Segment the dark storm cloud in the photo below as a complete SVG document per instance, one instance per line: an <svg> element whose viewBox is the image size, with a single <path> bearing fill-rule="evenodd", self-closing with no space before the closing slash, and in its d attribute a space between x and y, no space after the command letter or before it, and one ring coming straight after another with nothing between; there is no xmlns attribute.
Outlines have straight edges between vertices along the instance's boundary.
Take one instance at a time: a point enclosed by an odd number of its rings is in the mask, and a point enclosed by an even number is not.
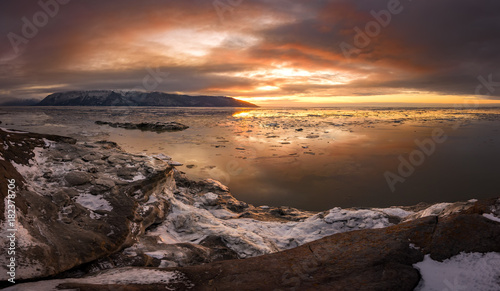
<svg viewBox="0 0 500 291"><path fill-rule="evenodd" d="M358 28L365 34L366 25L375 19L372 12L388 11L387 6L391 1L332 1L324 4L318 12L318 17L275 28L262 32L267 42L267 48L254 51L260 56L268 58L288 58L300 65L320 68L330 66L374 75L371 86L379 87L411 88L445 94L455 94L474 95L481 78L486 79L492 74L491 80L500 82L500 5L499 1L467 1L463 0L425 1L399 1L400 13L391 15L390 21L386 27L379 25L380 33L373 37L368 36L369 44L365 47L356 46L354 28ZM343 42L360 51L345 58L341 47ZM393 70L402 70L405 74L401 75L386 76ZM481 94L490 93L500 97L500 87L492 93L482 89Z"/></svg>
<svg viewBox="0 0 500 291"><path fill-rule="evenodd" d="M44 9L34 1L5 1L0 4L0 84L0 98L15 97L40 98L54 91L81 89L130 89L140 86L149 68L169 73L154 90L225 94L264 85L262 80L232 74L252 70L264 69L274 63L281 62L293 67L311 71L328 70L365 77L340 85L310 84L286 84L278 91L268 95L314 94L320 92L319 96L358 96L394 94L401 90L414 90L441 94L462 95L488 94L497 99L500 93L500 2L491 0L472 1L460 0L422 1L395 0L329 1L246 0L224 12L225 19L222 23L213 1L76 1L58 5L58 11L27 42L12 46L12 33L23 37L24 18L32 22L35 14ZM251 35L260 41L254 45L248 45L243 37L229 37L217 47L212 48L203 61L196 64L177 59L175 54L164 56L154 43L137 41L147 34L185 27L190 28ZM385 27L379 25L380 31L368 39L367 46L356 45L356 27L365 33L366 25L374 21L373 12L389 10L388 5L397 5L400 12L392 15ZM345 43L357 51L346 57ZM107 68L103 62L107 58L114 65ZM265 80L270 84L282 80L278 78ZM259 96L258 93L244 93L248 96ZM269 21L271 25L262 25L263 21ZM55 0L43 0L55 4ZM118 62L125 58L124 65Z"/></svg>

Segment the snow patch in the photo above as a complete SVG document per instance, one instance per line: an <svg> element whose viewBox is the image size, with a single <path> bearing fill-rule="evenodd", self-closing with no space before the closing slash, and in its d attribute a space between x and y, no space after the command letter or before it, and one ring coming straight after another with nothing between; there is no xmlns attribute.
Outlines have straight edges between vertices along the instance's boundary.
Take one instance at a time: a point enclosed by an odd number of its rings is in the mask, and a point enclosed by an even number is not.
<svg viewBox="0 0 500 291"><path fill-rule="evenodd" d="M106 200L100 195L92 195L88 193L83 193L85 194L80 194L75 200L75 202L88 209L95 211L97 210L112 211L113 209L110 203Z"/></svg>
<svg viewBox="0 0 500 291"><path fill-rule="evenodd" d="M415 213L411 211L407 211L400 208L394 207L390 207L392 208L376 208L372 209L375 210L380 211L386 214L391 216L395 216L400 218L404 218L412 214L414 214Z"/></svg>
<svg viewBox="0 0 500 291"><path fill-rule="evenodd" d="M420 247L419 247L412 243L410 243L409 246L411 249L420 250Z"/></svg>
<svg viewBox="0 0 500 291"><path fill-rule="evenodd" d="M144 180L146 178L142 173L138 173L138 174L134 176L131 180L127 180L127 181L131 181L133 182L141 180Z"/></svg>
<svg viewBox="0 0 500 291"><path fill-rule="evenodd" d="M11 163L20 175L27 180L27 179L32 178L32 177L36 171L36 168L29 165L18 164L16 163L17 162L11 161Z"/></svg>
<svg viewBox="0 0 500 291"><path fill-rule="evenodd" d="M500 222L500 218L497 217L492 214L485 214L487 213L483 214L483 216L493 221Z"/></svg>
<svg viewBox="0 0 500 291"><path fill-rule="evenodd" d="M500 290L500 253L491 252L486 254L478 253L461 253L442 262L432 260L429 255L425 256L423 261L412 265L420 271L422 278L419 284L415 290L434 290L438 291L445 290L493 290L491 291Z"/></svg>
<svg viewBox="0 0 500 291"><path fill-rule="evenodd" d="M53 141L51 141L45 138L41 139L44 141L45 145L45 147L49 148L52 147L53 147L57 144Z"/></svg>
<svg viewBox="0 0 500 291"><path fill-rule="evenodd" d="M422 217L439 215L447 206L451 205L451 203L437 203L439 204L435 204L418 213L418 218L422 218Z"/></svg>

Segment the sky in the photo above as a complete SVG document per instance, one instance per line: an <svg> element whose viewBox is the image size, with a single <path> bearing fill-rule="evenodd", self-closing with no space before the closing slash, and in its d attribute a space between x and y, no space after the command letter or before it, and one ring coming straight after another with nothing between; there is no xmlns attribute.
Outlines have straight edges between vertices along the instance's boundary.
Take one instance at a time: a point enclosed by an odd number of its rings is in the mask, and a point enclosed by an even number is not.
<svg viewBox="0 0 500 291"><path fill-rule="evenodd" d="M386 103L421 104L500 104L500 0L306 0L302 1L280 0L199 0L187 1L149 0L137 1L133 0L109 1L45 0L35 1L19 0L0 2L0 87L0 101L19 99L41 99L52 93L73 90L94 90L98 89L158 91L196 95L221 95L233 97L263 106L296 106L342 104L382 104Z"/></svg>

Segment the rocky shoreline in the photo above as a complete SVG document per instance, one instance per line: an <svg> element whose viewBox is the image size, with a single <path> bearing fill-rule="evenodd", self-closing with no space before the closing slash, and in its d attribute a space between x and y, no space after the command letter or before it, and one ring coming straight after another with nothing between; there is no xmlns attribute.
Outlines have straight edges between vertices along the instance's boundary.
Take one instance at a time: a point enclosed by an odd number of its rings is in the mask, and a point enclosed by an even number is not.
<svg viewBox="0 0 500 291"><path fill-rule="evenodd" d="M332 209L317 214L288 207L256 207L235 199L227 187L214 180L193 181L174 168L177 164L165 155L149 156L127 154L112 142L85 143L69 138L0 129L0 173L4 179L14 179L17 187L15 200L16 214L16 259L15 284L7 282L2 287L12 286L13 290L50 290L56 287L85 290L163 290L167 287L177 290L295 290L313 288L317 290L412 290L422 283L420 271L414 266L427 256L440 262L463 253L500 253L500 199L401 207L362 209ZM3 186L0 191L3 202L0 206L6 215L2 217L1 239L4 246L9 234L7 209L9 191ZM0 276L2 281L8 280L9 256L0 256L3 271ZM19 284L25 280L42 280L33 283Z"/></svg>

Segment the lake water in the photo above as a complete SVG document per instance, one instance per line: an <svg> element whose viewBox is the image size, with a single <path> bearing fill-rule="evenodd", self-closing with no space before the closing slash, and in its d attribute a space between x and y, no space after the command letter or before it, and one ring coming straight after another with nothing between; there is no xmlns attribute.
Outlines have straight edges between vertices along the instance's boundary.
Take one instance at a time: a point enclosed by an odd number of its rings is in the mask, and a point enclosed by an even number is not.
<svg viewBox="0 0 500 291"><path fill-rule="evenodd" d="M70 136L82 141L110 140L116 142L126 151L150 155L164 153L185 164L177 168L195 179L214 178L229 186L233 195L239 199L255 205L290 206L308 210L325 210L334 207L382 207L394 205L411 205L421 202L455 201L499 196L500 140L500 108L453 109L433 108L377 108L259 109L183 108L90 107L4 107L0 109L1 127ZM185 131L158 133L112 128L106 125L95 125L96 120L119 122L158 122L176 121L191 127ZM422 150L419 144L425 144Z"/></svg>

